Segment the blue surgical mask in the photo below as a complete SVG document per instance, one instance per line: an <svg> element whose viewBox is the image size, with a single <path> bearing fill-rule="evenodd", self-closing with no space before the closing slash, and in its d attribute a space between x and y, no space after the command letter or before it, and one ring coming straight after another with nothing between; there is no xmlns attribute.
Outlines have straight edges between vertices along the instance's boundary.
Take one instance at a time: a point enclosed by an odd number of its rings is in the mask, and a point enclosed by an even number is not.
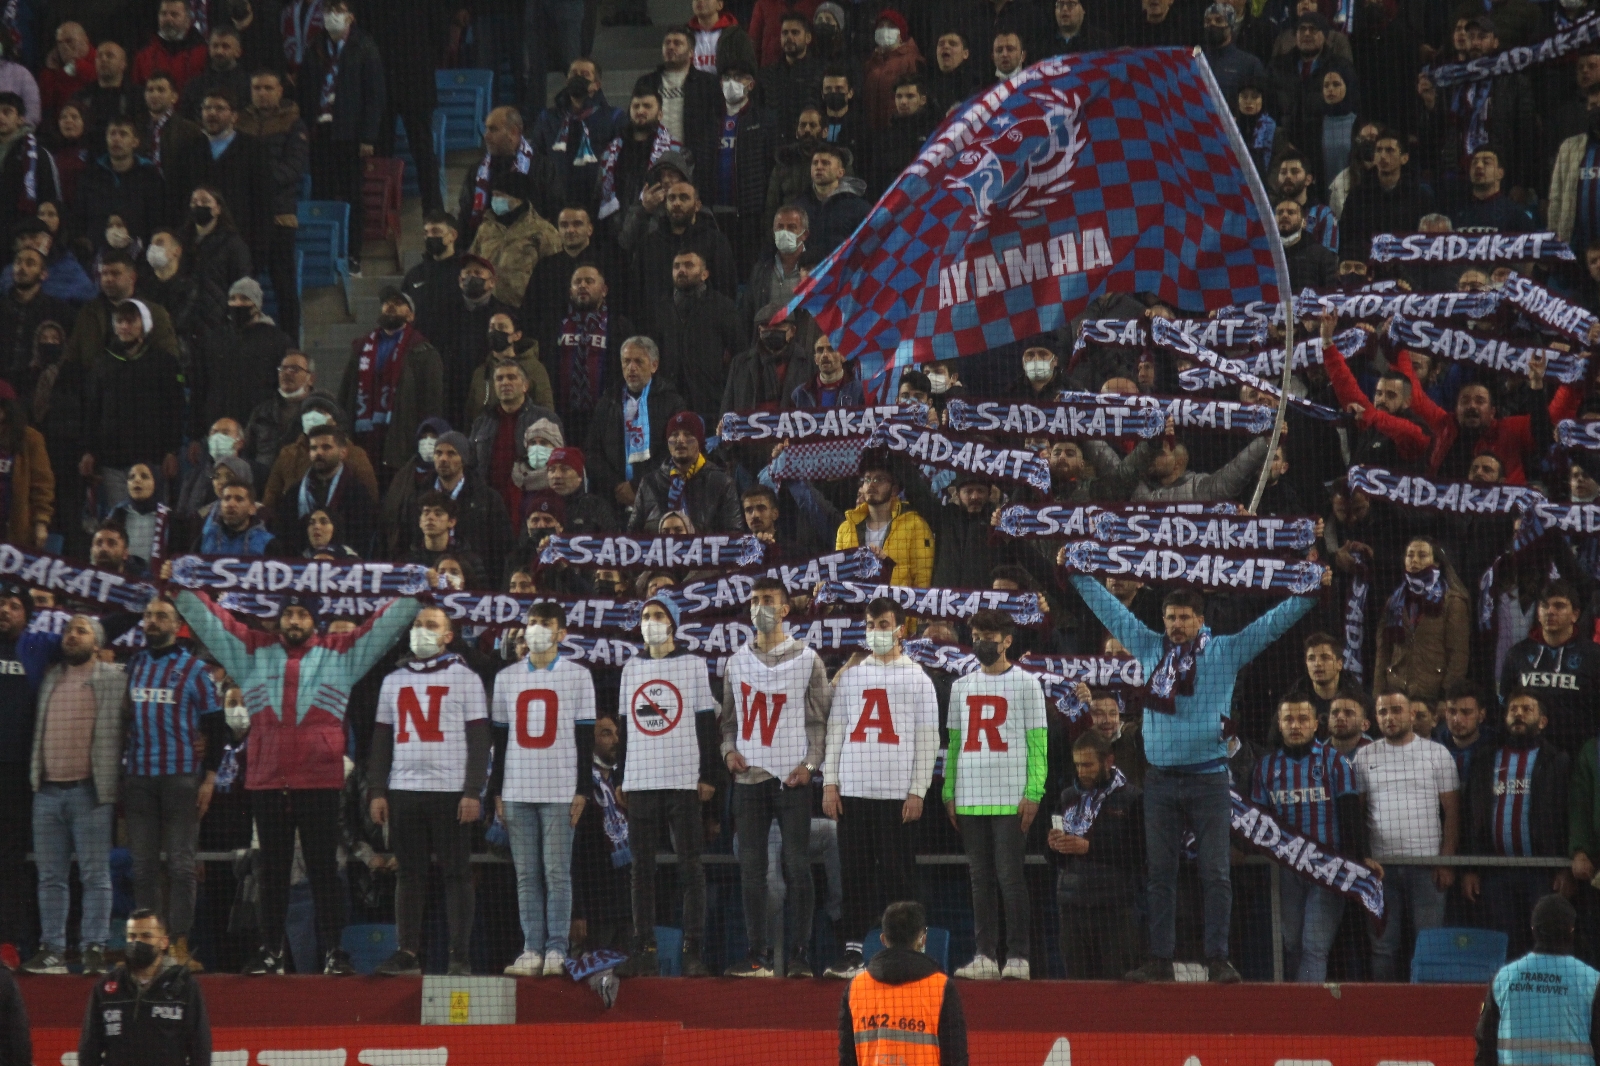
<svg viewBox="0 0 1600 1066"><path fill-rule="evenodd" d="M536 444L529 447L527 452L528 466L533 470L541 470L546 467L553 449L547 445Z"/></svg>
<svg viewBox="0 0 1600 1066"><path fill-rule="evenodd" d="M510 198L502 195L496 195L491 198L491 210L497 215L505 215L510 213L513 209Z"/></svg>

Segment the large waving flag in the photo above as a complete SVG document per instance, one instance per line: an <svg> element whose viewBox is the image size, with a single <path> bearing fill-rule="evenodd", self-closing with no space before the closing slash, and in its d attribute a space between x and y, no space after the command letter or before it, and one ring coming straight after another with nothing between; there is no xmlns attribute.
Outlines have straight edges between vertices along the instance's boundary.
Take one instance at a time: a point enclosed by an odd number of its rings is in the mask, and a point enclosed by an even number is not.
<svg viewBox="0 0 1600 1066"><path fill-rule="evenodd" d="M800 288L788 309L807 309L847 355L880 355L899 365L979 352L1058 328L1083 311L1090 300L1105 292L1151 292L1189 313L1254 300L1278 300L1273 253L1277 230L1258 208L1266 198L1206 62L1183 48L1162 48L1059 57L1035 64L964 105L943 123L858 229Z"/></svg>

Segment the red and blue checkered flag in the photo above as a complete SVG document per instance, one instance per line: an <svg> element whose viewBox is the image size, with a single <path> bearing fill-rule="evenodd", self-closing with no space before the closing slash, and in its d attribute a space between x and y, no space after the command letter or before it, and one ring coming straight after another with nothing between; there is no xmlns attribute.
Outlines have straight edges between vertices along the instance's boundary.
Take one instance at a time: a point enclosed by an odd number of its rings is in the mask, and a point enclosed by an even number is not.
<svg viewBox="0 0 1600 1066"><path fill-rule="evenodd" d="M976 353L1062 327L1102 292L1151 292L1186 312L1279 297L1272 250L1277 230L1263 221L1264 193L1205 61L1182 48L1162 48L1058 57L1036 64L964 105L941 125L855 233L801 285L788 310L807 309L847 355L882 355L892 366Z"/></svg>

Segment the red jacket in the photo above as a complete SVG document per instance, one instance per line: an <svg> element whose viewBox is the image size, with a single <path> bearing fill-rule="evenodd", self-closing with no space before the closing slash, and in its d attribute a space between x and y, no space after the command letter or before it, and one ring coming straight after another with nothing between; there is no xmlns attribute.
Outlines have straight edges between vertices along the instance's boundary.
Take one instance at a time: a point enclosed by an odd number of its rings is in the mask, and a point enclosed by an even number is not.
<svg viewBox="0 0 1600 1066"><path fill-rule="evenodd" d="M796 12L810 19L823 0L756 0L750 22L749 34L755 47L759 66L764 68L782 61L781 36L781 25L783 18L791 12Z"/></svg>
<svg viewBox="0 0 1600 1066"><path fill-rule="evenodd" d="M134 55L132 70L132 80L135 85L143 86L156 71L164 71L171 76L176 90L180 95L188 82L204 70L208 61L208 48L204 38L191 29L190 34L175 46L170 46L157 35ZM241 111L250 101L235 101L235 107Z"/></svg>
<svg viewBox="0 0 1600 1066"><path fill-rule="evenodd" d="M95 68L95 55L92 44L90 53L75 64L76 73L70 76L62 69L47 66L40 70L37 79L43 116L46 122L53 123L56 112L79 92L93 87L98 83Z"/></svg>
<svg viewBox="0 0 1600 1066"><path fill-rule="evenodd" d="M1363 391L1337 348L1330 344L1324 350L1324 365L1341 409L1354 404L1364 408L1358 423L1364 428L1373 428L1394 442L1400 456L1408 462L1423 458L1431 439L1421 426L1407 419L1384 411L1376 407ZM1403 351L1396 362L1408 378L1412 373L1408 356Z"/></svg>
<svg viewBox="0 0 1600 1066"><path fill-rule="evenodd" d="M1494 455L1501 461L1505 483L1520 485L1526 483L1523 456L1536 450L1528 414L1496 419L1478 438L1477 449ZM1453 412L1443 409L1429 397L1416 377L1407 353L1402 351L1395 364L1412 384L1412 409L1433 429L1433 446L1428 458L1429 474L1435 474L1459 436L1460 428ZM1563 384L1548 405L1547 412L1552 423L1576 417L1583 398L1582 389Z"/></svg>

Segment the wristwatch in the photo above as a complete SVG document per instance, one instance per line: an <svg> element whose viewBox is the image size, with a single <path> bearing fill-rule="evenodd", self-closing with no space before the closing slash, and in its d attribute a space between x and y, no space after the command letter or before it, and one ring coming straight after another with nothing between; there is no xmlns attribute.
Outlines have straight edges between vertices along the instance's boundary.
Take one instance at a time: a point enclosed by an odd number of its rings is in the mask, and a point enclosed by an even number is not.
<svg viewBox="0 0 1600 1066"><path fill-rule="evenodd" d="M808 773L815 774L817 770L817 767L807 762L802 764Z"/></svg>

